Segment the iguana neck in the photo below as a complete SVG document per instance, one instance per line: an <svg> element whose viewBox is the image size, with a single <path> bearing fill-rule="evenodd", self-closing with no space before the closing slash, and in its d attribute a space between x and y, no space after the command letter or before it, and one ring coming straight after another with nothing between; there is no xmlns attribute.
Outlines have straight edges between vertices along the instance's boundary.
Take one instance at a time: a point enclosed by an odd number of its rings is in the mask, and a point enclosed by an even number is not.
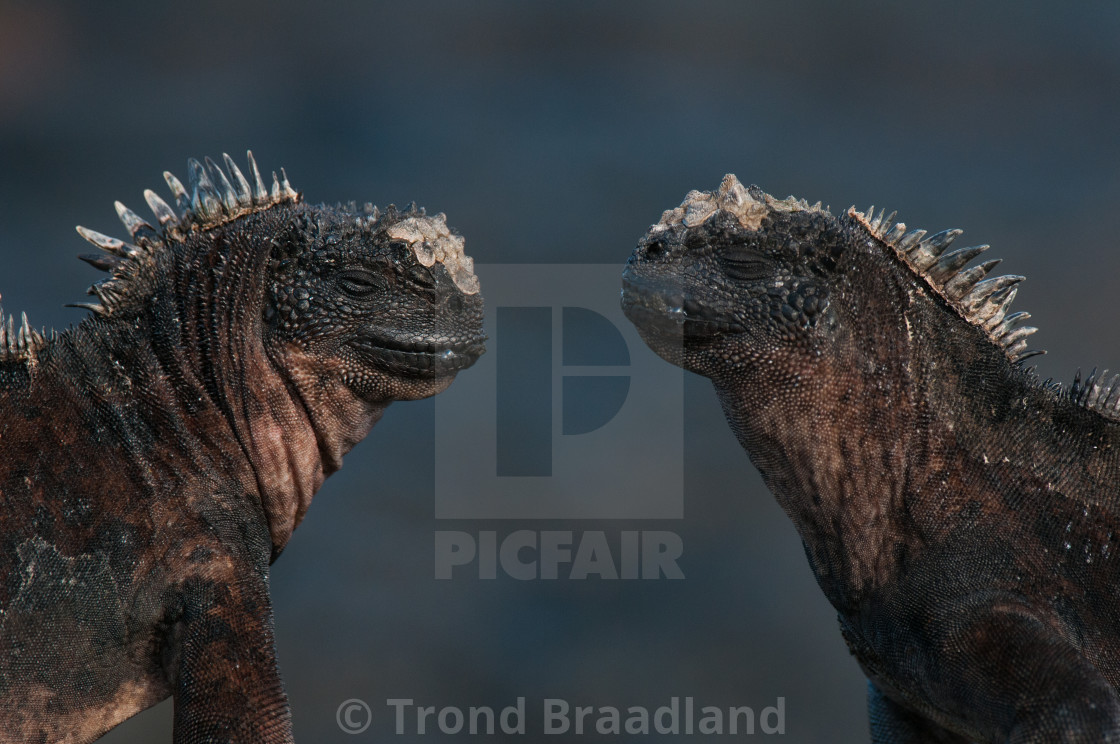
<svg viewBox="0 0 1120 744"><path fill-rule="evenodd" d="M1057 452L1025 454L1019 430L1040 425L1013 409L1032 406L1051 394L1030 382L991 342L933 298L900 282L892 293L880 284L881 307L865 308L871 321L824 353L757 366L734 380L715 380L717 392L733 430L800 533L815 574L826 595L841 612L853 611L864 597L893 578L936 537L1002 506L998 484L1030 478L1023 460L1031 456L1053 462ZM1036 432L1031 441L1047 441Z"/></svg>
<svg viewBox="0 0 1120 744"><path fill-rule="evenodd" d="M297 348L269 349L269 368L261 374L279 382L280 369L286 370L282 383L270 390L267 405L250 421L258 472L272 474L273 480L262 486L262 493L272 532L275 554L279 551L306 513L312 497L326 478L342 466L343 456L365 437L381 417L389 402L371 403L359 398L341 382L341 376L323 368L324 360L306 354Z"/></svg>
<svg viewBox="0 0 1120 744"><path fill-rule="evenodd" d="M822 409L811 404L802 408L780 399L763 406L754 405L741 387L717 386L716 390L730 426L800 535L813 571L826 595L841 612L851 609L865 593L886 582L897 565L896 544L899 526L910 529L903 519L909 482L907 452L925 446L923 433L912 431L913 411L908 405L891 408L864 389L851 391L840 408Z"/></svg>
<svg viewBox="0 0 1120 744"><path fill-rule="evenodd" d="M163 371L175 384L180 400L202 400L220 412L241 451L247 472L241 476L261 501L271 534L273 558L283 549L325 478L341 466L342 456L368 433L383 409L359 401L347 390L316 389L315 382L329 377L327 370L315 368L313 359L273 359L265 345L262 319L266 297L265 274L269 257L269 246L242 240L221 242L223 235L203 236L165 259L143 316Z"/></svg>
<svg viewBox="0 0 1120 744"><path fill-rule="evenodd" d="M320 369L318 360L295 358L299 352L292 351L281 368L264 354L253 359L252 375L257 381L242 425L248 434L245 438L258 483L273 542L273 556L278 555L309 508L312 498L326 478L341 467L344 455L366 436L382 414L385 406L372 405L358 399L342 386L325 383L326 374ZM280 369L286 369L289 373L281 377Z"/></svg>

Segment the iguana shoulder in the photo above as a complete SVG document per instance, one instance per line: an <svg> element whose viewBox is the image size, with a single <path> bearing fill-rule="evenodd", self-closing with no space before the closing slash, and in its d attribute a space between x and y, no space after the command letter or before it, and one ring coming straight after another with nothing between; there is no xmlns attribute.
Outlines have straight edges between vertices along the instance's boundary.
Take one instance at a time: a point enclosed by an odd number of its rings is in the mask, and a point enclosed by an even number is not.
<svg viewBox="0 0 1120 744"><path fill-rule="evenodd" d="M1120 533L1120 382L1095 374L1068 387L1041 380L1023 363L1029 358L1027 314L1010 312L1020 276L990 276L997 260L970 265L988 246L951 249L957 229L929 235L872 210L839 213L795 199L776 199L729 176L715 192L692 192L644 236L628 264L623 281L623 307L648 344L664 358L712 379L728 421L803 539L814 575L839 614L845 637L873 683L870 700L875 741L1120 741L1120 568L1116 555Z"/></svg>
<svg viewBox="0 0 1120 744"><path fill-rule="evenodd" d="M481 296L462 238L449 230L444 217L413 208L308 205L282 174L267 188L250 153L245 173L226 155L225 167L191 160L188 185L165 173L175 206L147 190L152 223L117 202L127 241L78 228L103 253L83 258L109 275L90 289L89 317L62 333L33 331L25 317L0 321L0 676L0 740L89 742L120 721L172 694L175 698L175 741L182 744L221 741L290 741L287 701L275 665L267 574L318 489L392 401L424 398L442 390L483 352Z"/></svg>

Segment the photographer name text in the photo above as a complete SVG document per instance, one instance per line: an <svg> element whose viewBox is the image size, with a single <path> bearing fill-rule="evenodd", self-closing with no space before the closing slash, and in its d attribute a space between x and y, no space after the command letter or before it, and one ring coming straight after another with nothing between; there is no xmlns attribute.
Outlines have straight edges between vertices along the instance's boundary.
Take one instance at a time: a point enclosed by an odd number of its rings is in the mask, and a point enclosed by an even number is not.
<svg viewBox="0 0 1120 744"><path fill-rule="evenodd" d="M676 735L785 735L785 697L777 697L774 704L757 710L749 706L729 706L697 705L693 697L672 696L667 704L655 708L633 705L628 707L577 705L562 698L545 698L540 701L540 732L546 735L648 735L653 734ZM489 706L448 706L420 705L412 698L389 698L385 704L392 710L395 734L402 735L446 734L493 735L500 733L506 735L525 734L527 729L526 698L518 697L514 704L497 710Z"/></svg>

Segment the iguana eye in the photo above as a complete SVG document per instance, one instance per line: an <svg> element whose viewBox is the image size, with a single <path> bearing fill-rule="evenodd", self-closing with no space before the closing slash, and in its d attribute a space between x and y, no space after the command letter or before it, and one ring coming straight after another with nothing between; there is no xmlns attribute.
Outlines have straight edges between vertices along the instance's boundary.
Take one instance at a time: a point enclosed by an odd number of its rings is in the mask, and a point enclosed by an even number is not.
<svg viewBox="0 0 1120 744"><path fill-rule="evenodd" d="M352 270L341 274L337 280L337 285L342 292L354 298L366 298L386 288L385 280L381 277L368 271Z"/></svg>
<svg viewBox="0 0 1120 744"><path fill-rule="evenodd" d="M720 264L727 275L734 279L745 281L760 280L771 276L773 272L773 265L769 260L751 249L743 247L733 247L721 251L718 256Z"/></svg>
<svg viewBox="0 0 1120 744"><path fill-rule="evenodd" d="M427 289L435 288L435 282L430 270L420 265L416 265L409 268L406 274L409 280L418 285Z"/></svg>

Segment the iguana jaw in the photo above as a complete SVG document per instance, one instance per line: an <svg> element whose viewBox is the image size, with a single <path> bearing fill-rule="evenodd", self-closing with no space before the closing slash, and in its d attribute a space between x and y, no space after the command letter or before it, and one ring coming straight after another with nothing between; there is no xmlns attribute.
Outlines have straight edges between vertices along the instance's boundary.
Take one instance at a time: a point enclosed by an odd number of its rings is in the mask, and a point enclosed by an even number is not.
<svg viewBox="0 0 1120 744"><path fill-rule="evenodd" d="M677 365L686 366L686 352L697 352L711 347L721 336L741 332L744 328L732 318L721 314L698 301L683 286L664 283L639 275L639 270L629 266L624 274L621 302L623 312L635 326L644 342L660 356Z"/></svg>
<svg viewBox="0 0 1120 744"><path fill-rule="evenodd" d="M459 371L471 367L485 351L484 336L478 333L467 340L450 344L434 341L416 342L371 335L350 341L350 346L372 365L386 372L404 377L425 379L452 376Z"/></svg>
<svg viewBox="0 0 1120 744"><path fill-rule="evenodd" d="M710 251L703 247L694 251L680 243L680 228L663 230L657 226L649 231L629 260L622 276L621 308L646 344L666 361L707 377L725 361L737 356L735 349L750 347L750 342L743 337L749 330L734 304L735 296L712 271Z"/></svg>

